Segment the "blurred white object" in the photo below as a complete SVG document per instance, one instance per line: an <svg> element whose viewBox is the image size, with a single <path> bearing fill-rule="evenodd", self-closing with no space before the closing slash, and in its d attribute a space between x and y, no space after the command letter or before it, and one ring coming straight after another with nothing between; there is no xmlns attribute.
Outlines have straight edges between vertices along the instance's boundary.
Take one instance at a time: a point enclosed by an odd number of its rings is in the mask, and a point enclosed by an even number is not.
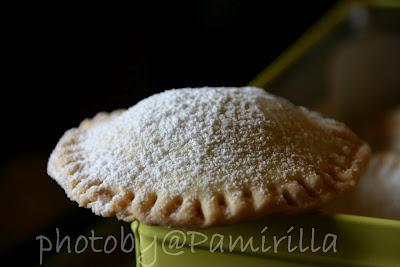
<svg viewBox="0 0 400 267"><path fill-rule="evenodd" d="M351 40L347 40L337 45L336 49L332 51L330 64L327 101L326 105L327 113L347 122L354 127L365 124L370 118L388 108L400 104L400 81L399 77L400 61L400 34L394 34L371 32L367 32Z"/></svg>
<svg viewBox="0 0 400 267"><path fill-rule="evenodd" d="M378 217L393 219L400 219L400 154L392 152L384 152L373 155L365 174L360 180L353 193L349 194L345 200L347 207L343 207L343 202L341 208L338 207L339 211L340 212L365 216Z"/></svg>

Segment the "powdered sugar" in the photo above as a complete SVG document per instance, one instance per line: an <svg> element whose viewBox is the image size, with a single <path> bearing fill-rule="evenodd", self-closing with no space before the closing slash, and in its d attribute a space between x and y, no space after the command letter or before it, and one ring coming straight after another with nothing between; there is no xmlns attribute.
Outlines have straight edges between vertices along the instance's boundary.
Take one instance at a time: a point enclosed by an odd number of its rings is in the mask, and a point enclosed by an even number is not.
<svg viewBox="0 0 400 267"><path fill-rule="evenodd" d="M116 217L127 221L138 220L145 223L173 226L206 227L217 224L235 222L254 216L260 216L275 212L293 213L312 210L328 202L341 193L352 189L369 157L369 146L361 141L343 124L322 117L318 114L295 106L283 99L274 96L254 87L234 88L205 88L170 90L144 99L126 111L119 110L109 113L99 113L91 119L84 120L78 127L68 130L61 138L50 156L47 171L64 188L69 197L99 215Z"/></svg>
<svg viewBox="0 0 400 267"><path fill-rule="evenodd" d="M297 175L312 174L324 155L316 153L316 146L330 143L321 137L324 131L319 125L310 121L306 115L307 111L298 109L286 101L268 94L264 90L252 87L242 88L216 88L178 89L166 91L143 100L113 119L96 125L84 131L80 148L84 152L81 172L92 178L99 178L109 185L116 185L136 191L167 191L173 195L188 192L220 191L246 187L263 189L267 183L283 181Z"/></svg>

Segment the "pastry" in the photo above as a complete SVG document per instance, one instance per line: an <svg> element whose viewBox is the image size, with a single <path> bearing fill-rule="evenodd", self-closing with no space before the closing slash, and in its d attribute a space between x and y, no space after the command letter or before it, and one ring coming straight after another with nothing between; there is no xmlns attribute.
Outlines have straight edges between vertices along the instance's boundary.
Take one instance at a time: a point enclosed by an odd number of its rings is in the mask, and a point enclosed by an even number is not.
<svg viewBox="0 0 400 267"><path fill-rule="evenodd" d="M236 222L275 213L295 214L314 210L328 203L343 193L354 187L369 157L369 146L361 140L343 124L301 107L297 107L286 100L270 94L261 89L252 87L234 88L206 88L168 90L144 99L127 110L100 114L91 119L83 121L79 127L68 130L60 140L51 155L48 164L48 174L62 186L69 197L99 215L114 216L126 221L138 220L148 224L197 228Z"/></svg>
<svg viewBox="0 0 400 267"><path fill-rule="evenodd" d="M382 152L373 155L365 173L361 178L359 183L353 192L348 196L346 208L341 212L352 214L375 217L379 217L393 219L400 219L400 155L393 152Z"/></svg>

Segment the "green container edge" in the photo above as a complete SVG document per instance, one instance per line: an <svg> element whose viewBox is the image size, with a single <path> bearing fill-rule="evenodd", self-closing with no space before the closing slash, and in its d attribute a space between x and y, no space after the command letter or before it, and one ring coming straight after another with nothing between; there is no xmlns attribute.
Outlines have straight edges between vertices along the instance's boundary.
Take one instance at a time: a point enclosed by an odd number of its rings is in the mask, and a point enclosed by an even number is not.
<svg viewBox="0 0 400 267"><path fill-rule="evenodd" d="M310 214L297 216L271 215L261 219L229 225L196 230L147 225L136 221L132 222L131 226L135 239L135 254L138 267L150 266L147 264L142 264L141 260L144 256L143 250L147 249L146 253L154 253L146 256L155 258L156 252L165 262L155 262L152 266L177 266L177 262L187 262L187 264L200 259L208 266L212 266L212 261L217 261L223 258L217 255L224 254L223 263L232 266L243 266L240 257L245 258L244 262L251 262L251 259L260 266L266 263L274 263L273 266L377 266L393 267L400 265L400 221L343 214L338 214L329 216L320 214ZM287 243L276 253L270 252L253 252L248 248L242 251L235 247L232 251L228 251L228 240L224 239L223 252L210 252L210 240L217 234L227 237L231 236L233 240L241 235L245 241L260 234L261 229L267 225L272 231L268 230L267 234L281 236L292 226L294 227L293 234L298 229L303 228L308 232L315 227L316 231L320 231L320 237L316 237L316 243L322 244L322 233L335 233L338 237L336 254L331 251L327 254L319 252L313 253L309 251L305 253L296 252L292 253L287 252ZM181 238L186 237L178 243L179 249L173 252L182 251L182 255L176 256L167 255L161 247L163 242L167 241L166 245L173 238L171 234L178 231ZM195 247L195 253L191 253L190 241L200 242L203 237L207 236L207 241ZM156 251L148 250L148 244L154 241L157 245ZM202 257L196 258L196 253ZM296 233L292 238L296 239Z"/></svg>

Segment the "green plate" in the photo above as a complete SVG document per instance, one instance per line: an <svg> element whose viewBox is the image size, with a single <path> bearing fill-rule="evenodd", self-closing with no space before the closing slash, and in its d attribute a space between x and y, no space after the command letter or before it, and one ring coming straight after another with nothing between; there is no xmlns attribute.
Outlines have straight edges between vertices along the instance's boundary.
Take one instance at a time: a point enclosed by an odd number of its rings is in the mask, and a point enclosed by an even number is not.
<svg viewBox="0 0 400 267"><path fill-rule="evenodd" d="M136 221L131 224L135 237L137 267L148 266L233 266L276 266L283 267L306 266L377 266L398 267L400 262L400 221L364 217L349 215L341 215L329 216L316 214L298 216L270 216L255 221L201 230L192 230L145 225Z"/></svg>

